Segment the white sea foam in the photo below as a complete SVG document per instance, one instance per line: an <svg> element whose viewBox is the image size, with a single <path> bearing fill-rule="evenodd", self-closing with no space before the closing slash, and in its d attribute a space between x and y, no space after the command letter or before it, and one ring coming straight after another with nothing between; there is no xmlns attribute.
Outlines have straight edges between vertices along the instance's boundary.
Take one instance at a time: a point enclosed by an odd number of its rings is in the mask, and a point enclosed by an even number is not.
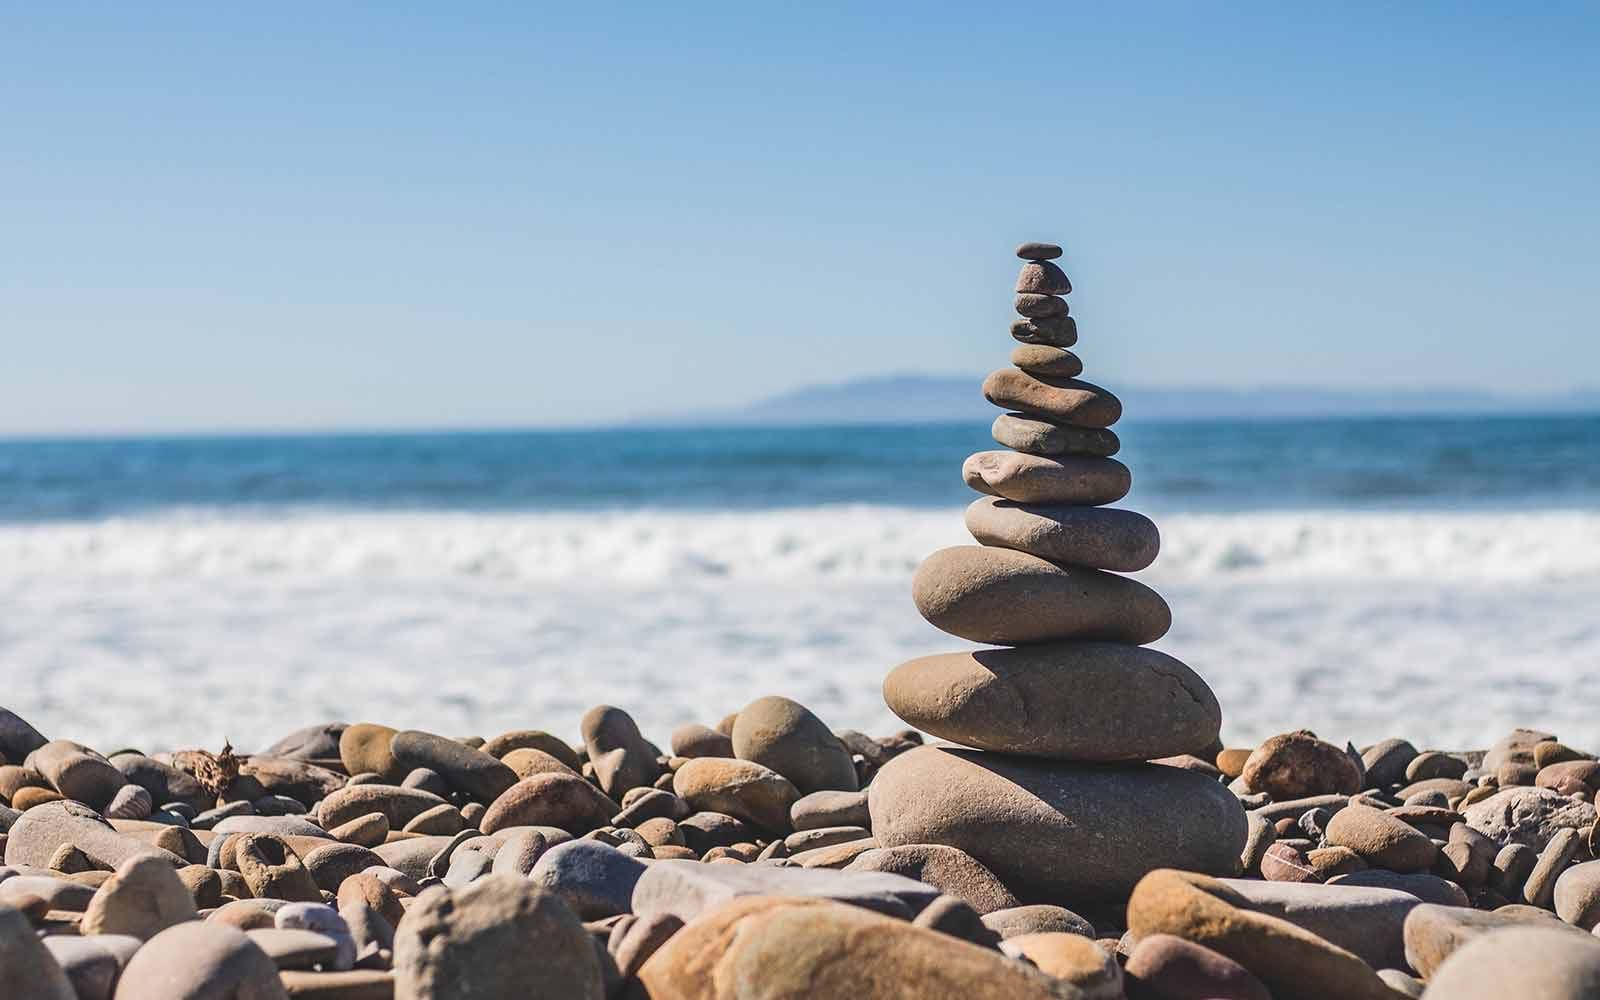
<svg viewBox="0 0 1600 1000"><path fill-rule="evenodd" d="M791 693L841 727L899 728L879 700L880 677L904 657L963 646L918 619L909 599L909 574L929 551L968 540L958 511L839 507L757 512L184 514L108 520L0 526L0 699L51 733L103 745L258 744L298 724L342 716L469 733L540 724L571 734L583 708L603 700L627 706L654 735L686 719L710 720L762 693ZM1593 692L1600 689L1600 514L1572 510L1515 514L1292 512L1160 516L1164 554L1142 577L1169 598L1177 624L1160 645L1208 678L1226 709L1226 737L1244 741L1299 724L1358 742L1401 733L1435 745L1482 744L1513 723L1549 726L1571 739L1600 743Z"/></svg>

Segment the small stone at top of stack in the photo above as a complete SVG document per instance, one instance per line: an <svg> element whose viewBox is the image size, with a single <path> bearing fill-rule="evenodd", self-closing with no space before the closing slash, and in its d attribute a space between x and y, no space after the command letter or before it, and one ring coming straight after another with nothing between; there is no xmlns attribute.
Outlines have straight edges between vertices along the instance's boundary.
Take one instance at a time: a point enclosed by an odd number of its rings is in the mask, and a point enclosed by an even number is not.
<svg viewBox="0 0 1600 1000"><path fill-rule="evenodd" d="M1156 525L1136 512L1108 507L1128 493L1132 474L1114 456L1121 444L1111 428L1123 414L1113 393L1079 378L1084 365L1070 350L1078 335L1064 296L1072 290L1055 244L1028 243L1016 251L1024 262L1016 287L1013 367L992 373L982 387L987 399L1006 410L995 422L992 435L1006 449L975 453L963 465L964 480L983 496L967 510L966 525L978 544L941 549L922 563L913 580L914 603L930 624L962 638L996 647L926 656L900 665L884 680L884 700L897 715L917 728L961 747L930 746L908 752L885 765L869 789L874 834L883 846L932 842L962 849L991 869L1018 897L1039 902L1124 898L1138 879L1157 866L1231 875L1247 828L1242 808L1231 793L1202 774L1138 763L1186 754L1213 755L1222 717L1216 698L1202 679L1178 659L1145 646L1167 633L1172 613L1157 592L1123 574L1147 568L1160 549Z"/></svg>

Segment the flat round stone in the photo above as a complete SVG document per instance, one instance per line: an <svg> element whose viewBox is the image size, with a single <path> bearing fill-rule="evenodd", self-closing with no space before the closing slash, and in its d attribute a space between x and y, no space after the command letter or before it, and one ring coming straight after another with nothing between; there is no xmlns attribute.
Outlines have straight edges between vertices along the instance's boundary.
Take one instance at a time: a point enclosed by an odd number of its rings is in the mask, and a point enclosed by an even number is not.
<svg viewBox="0 0 1600 1000"><path fill-rule="evenodd" d="M1063 252L1062 247L1055 244L1040 242L1026 242L1016 247L1016 256L1025 260L1034 261L1052 260L1060 257Z"/></svg>
<svg viewBox="0 0 1600 1000"><path fill-rule="evenodd" d="M1070 639L1089 639L1145 645L1162 637L1171 625L1170 608L1154 590L1132 579L1082 567L1062 567L1019 551L960 545L935 552L920 565L913 579L913 599L923 618L944 631L975 642L1014 645Z"/></svg>
<svg viewBox="0 0 1600 1000"><path fill-rule="evenodd" d="M928 746L902 753L883 766L868 788L869 806L875 836L884 847L934 843L960 848L991 871L1024 902L1123 900L1142 876L1160 866L1229 875L1237 869L1247 833L1247 818L1237 798L1217 781L1189 771L1152 764L1113 764L1046 761L943 746Z"/></svg>
<svg viewBox="0 0 1600 1000"><path fill-rule="evenodd" d="M911 726L945 740L993 752L1082 761L1139 761L1196 752L1218 737L1222 710L1207 684L1181 661L1153 649L1106 642L1065 642L1057 643L926 656L901 664L888 675L883 686L884 699L892 711Z"/></svg>
<svg viewBox="0 0 1600 1000"><path fill-rule="evenodd" d="M1094 506L1115 502L1126 495L1131 485L1131 474L1123 464L1111 458L1063 455L1056 458L997 450L978 453L968 458L961 469L965 483L978 492L1021 502Z"/></svg>
<svg viewBox="0 0 1600 1000"><path fill-rule="evenodd" d="M1007 413L997 417L991 429L992 436L998 443L1015 450L1035 455L1050 456L1069 454L1108 457L1120 451L1120 440L1112 430L1100 428L1082 428L1056 424L1020 413Z"/></svg>
<svg viewBox="0 0 1600 1000"><path fill-rule="evenodd" d="M1049 261L1030 261L1021 268L1015 290L1018 293L1061 295L1069 294L1072 289L1069 279L1059 266Z"/></svg>
<svg viewBox="0 0 1600 1000"><path fill-rule="evenodd" d="M1066 301L1058 296L1036 293L1018 293L1014 299L1014 307L1017 313L1025 317L1032 318L1066 316L1069 311Z"/></svg>
<svg viewBox="0 0 1600 1000"><path fill-rule="evenodd" d="M1108 391L1089 382L1073 379L1041 379L1012 367L992 372L983 383L983 394L989 402L1005 408L1043 417L1057 423L1086 427L1105 428L1114 425L1123 413L1120 401Z"/></svg>
<svg viewBox="0 0 1600 1000"><path fill-rule="evenodd" d="M1046 345L1025 345L1014 348L1011 357L1012 364L1026 372L1037 376L1071 379L1083 372L1082 360L1068 350Z"/></svg>
<svg viewBox="0 0 1600 1000"><path fill-rule="evenodd" d="M1071 347L1077 342L1078 336L1075 320L1065 313L1059 316L1039 318L1022 318L1012 321L1010 328L1012 337L1022 343L1038 344L1061 347Z"/></svg>
<svg viewBox="0 0 1600 1000"><path fill-rule="evenodd" d="M1134 572L1148 567L1159 552L1159 532L1153 521L1133 511L1095 507L1057 506L1031 506L995 497L985 497L968 506L965 518L967 528L981 545L1018 550L1054 562L1121 572Z"/></svg>

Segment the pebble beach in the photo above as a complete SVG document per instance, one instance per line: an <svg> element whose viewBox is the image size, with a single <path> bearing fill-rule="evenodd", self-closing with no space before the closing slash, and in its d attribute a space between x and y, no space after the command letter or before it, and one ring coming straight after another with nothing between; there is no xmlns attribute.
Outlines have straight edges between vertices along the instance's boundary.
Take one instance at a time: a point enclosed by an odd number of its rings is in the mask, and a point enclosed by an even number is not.
<svg viewBox="0 0 1600 1000"><path fill-rule="evenodd" d="M1419 721L1415 731L1391 721L1420 714L1411 699L1390 711L1312 707L1320 682L1345 685L1356 673L1317 666L1279 686L1238 673L1251 650L1244 619L1231 649L1190 663L1191 636L1217 633L1218 621L1185 622L1177 610L1207 607L1199 592L1171 605L1163 592L1184 592L1182 574L1154 571L1171 542L1133 488L1140 471L1114 428L1125 414L1115 390L1087 380L1094 351L1073 317L1060 246L1018 248L1010 362L973 388L1000 410L982 449L950 473L978 496L946 530L903 524L900 542L920 549L917 562L886 559L870 571L909 594L919 621L872 650L880 661L868 683L831 677L791 690L747 667L738 698L660 662L628 696L583 700L594 684L581 633L564 635L566 701L545 702L543 729L511 725L519 675L456 677L447 655L428 677L389 679L412 690L401 717L363 716L356 722L291 717L262 693L287 683L283 676L254 676L238 700L254 713L209 721L240 746L183 736L158 691L142 720L123 709L99 739L86 688L39 697L14 687L0 712L0 979L4 995L47 1000L774 1000L799 997L1065 1000L1577 1000L1600 995L1600 745L1582 703L1536 687L1504 698L1491 713ZM1250 552L1337 550L1293 532L1256 531L1213 557L1248 567ZM1589 575L1580 546L1545 553L1543 585ZM1456 537L1452 552L1498 565L1518 560ZM320 719L348 718L336 678L322 691ZM450 697L454 684L501 703L494 711ZM1241 725L1229 705L1264 686ZM1179 532L1181 566L1206 532Z"/></svg>

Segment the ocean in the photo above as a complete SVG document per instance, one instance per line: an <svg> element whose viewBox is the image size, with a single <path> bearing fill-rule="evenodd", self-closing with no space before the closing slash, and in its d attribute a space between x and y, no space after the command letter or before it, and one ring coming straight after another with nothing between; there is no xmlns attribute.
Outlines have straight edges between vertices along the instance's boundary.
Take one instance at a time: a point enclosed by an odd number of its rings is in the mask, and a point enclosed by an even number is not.
<svg viewBox="0 0 1600 1000"><path fill-rule="evenodd" d="M968 425L739 428L0 441L0 700L46 732L103 747L258 746L297 726L336 719L418 726L455 735L541 726L575 739L579 714L600 701L625 706L655 738L689 719L710 723L763 693L800 699L833 725L882 732L902 727L882 705L878 684L892 666L915 655L970 646L923 623L910 602L911 572L935 548L964 543L962 459L993 444L983 422ZM1205 676L1223 704L1225 740L1242 745L1297 726L1359 744L1396 734L1443 749L1483 746L1514 724L1544 727L1581 746L1600 738L1600 416L1423 418L1118 424L1135 490L1122 504L1153 516L1163 533L1163 554L1140 577L1168 598L1176 624L1158 645Z"/></svg>

